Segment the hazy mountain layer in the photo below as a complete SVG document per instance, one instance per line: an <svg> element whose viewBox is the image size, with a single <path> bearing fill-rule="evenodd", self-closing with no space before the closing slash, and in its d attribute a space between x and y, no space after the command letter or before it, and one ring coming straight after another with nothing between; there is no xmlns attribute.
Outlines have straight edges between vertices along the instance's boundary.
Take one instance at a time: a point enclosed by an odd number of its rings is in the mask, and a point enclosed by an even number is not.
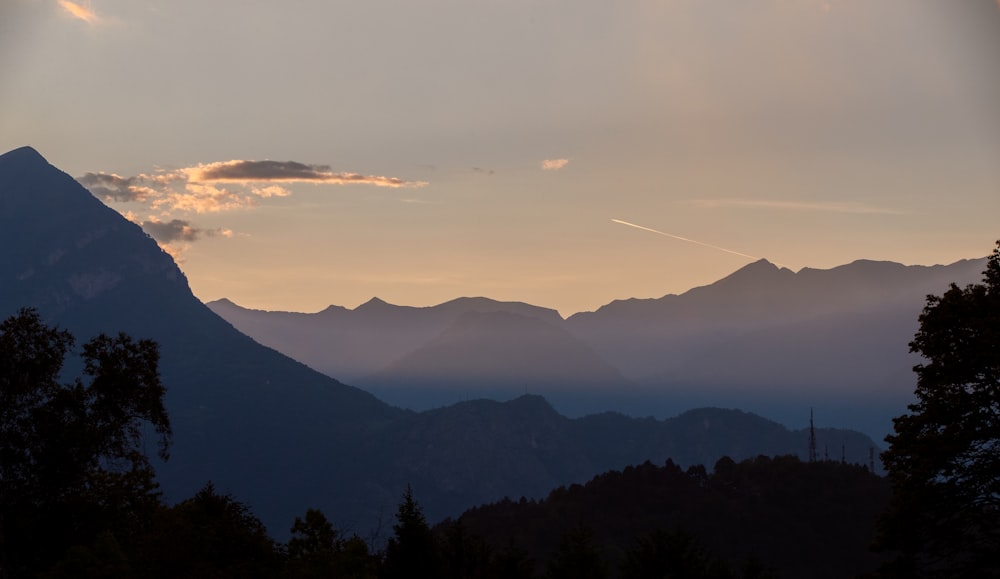
<svg viewBox="0 0 1000 579"><path fill-rule="evenodd" d="M250 335L332 376L352 375L356 383L400 406L421 409L479 396L506 399L528 391L546 395L560 412L575 416L607 410L663 417L697 406L732 406L748 409L792 425L804 425L810 407L816 407L820 423L857 427L880 439L891 430L891 418L905 411L913 390L912 366L920 361L907 351L927 294L944 292L952 281L962 285L977 281L986 263L982 259L961 261L947 266L906 266L890 262L859 261L828 270L804 269L796 273L760 260L713 284L663 298L623 300L562 320L552 311L521 304L495 302L481 298L455 301L429 308L405 308L374 300L352 311L333 307L317 314L295 314L246 310L224 300L208 306ZM380 315L376 320L366 311L376 305Z"/></svg>

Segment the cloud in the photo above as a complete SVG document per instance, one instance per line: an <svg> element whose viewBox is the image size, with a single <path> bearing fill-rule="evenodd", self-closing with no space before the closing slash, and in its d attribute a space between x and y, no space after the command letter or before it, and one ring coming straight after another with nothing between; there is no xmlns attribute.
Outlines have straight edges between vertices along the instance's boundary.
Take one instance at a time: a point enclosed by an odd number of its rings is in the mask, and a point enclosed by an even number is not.
<svg viewBox="0 0 1000 579"><path fill-rule="evenodd" d="M796 211L882 215L904 215L908 212L895 209L873 206L856 202L804 202L769 200L719 199L699 199L686 202L697 207L710 208L728 208L733 207L770 209Z"/></svg>
<svg viewBox="0 0 1000 579"><path fill-rule="evenodd" d="M320 183L341 185L346 184L363 184L394 188L405 187L424 187L427 182L412 182L393 177L376 176L347 172L333 172L328 165L308 165L292 161L282 162L265 160L258 161L233 160L200 165L182 170L191 182L217 182L240 183L260 182L281 183Z"/></svg>
<svg viewBox="0 0 1000 579"><path fill-rule="evenodd" d="M162 221L152 215L149 220L138 223L146 232L161 244L170 244L176 242L193 242L199 240L202 236L213 237L219 236L226 237L233 237L233 231L226 229L203 229L192 226L189 221L178 219L173 219L169 221Z"/></svg>
<svg viewBox="0 0 1000 579"><path fill-rule="evenodd" d="M199 213L211 213L249 208L257 205L257 199L251 194L244 194L235 190L197 183L187 183L182 191L168 190L162 196L151 203L152 208L163 212L175 211Z"/></svg>
<svg viewBox="0 0 1000 579"><path fill-rule="evenodd" d="M152 188L145 185L147 180L145 175L127 178L111 173L88 173L76 179L93 194L108 201L125 202L143 202L158 196L159 192Z"/></svg>
<svg viewBox="0 0 1000 579"><path fill-rule="evenodd" d="M83 21L89 24L95 24L99 22L99 18L95 12L90 7L67 0L58 0L60 7L71 16L75 18Z"/></svg>
<svg viewBox="0 0 1000 579"><path fill-rule="evenodd" d="M541 161L541 168L544 170L551 170L556 171L561 169L569 163L569 159L560 158L562 159L549 159Z"/></svg>
<svg viewBox="0 0 1000 579"><path fill-rule="evenodd" d="M172 211L195 213L209 213L250 208L258 205L261 199L290 196L292 192L281 184L300 183L311 183L319 185L366 185L394 188L414 188L426 186L424 181L407 181L399 178L333 171L327 165L309 165L293 161L258 161L234 160L199 165L172 170L126 177L111 173L87 173L77 180L94 194L107 202L147 203L151 208L166 213Z"/></svg>

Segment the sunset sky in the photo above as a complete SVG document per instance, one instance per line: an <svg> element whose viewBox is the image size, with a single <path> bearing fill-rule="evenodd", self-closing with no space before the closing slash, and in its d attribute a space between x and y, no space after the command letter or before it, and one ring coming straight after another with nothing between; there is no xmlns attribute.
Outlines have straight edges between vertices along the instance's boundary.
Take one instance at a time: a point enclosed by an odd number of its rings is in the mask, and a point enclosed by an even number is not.
<svg viewBox="0 0 1000 579"><path fill-rule="evenodd" d="M250 308L317 311L331 304L353 307L375 296L402 305L431 305L461 296L485 296L552 307L567 315L626 297L656 297L712 282L761 256L790 268L828 268L862 258L931 265L987 255L1000 235L1000 2L996 0L291 0L284 2L225 0L0 0L0 152L28 144L159 240L178 259L198 298L228 298Z"/></svg>

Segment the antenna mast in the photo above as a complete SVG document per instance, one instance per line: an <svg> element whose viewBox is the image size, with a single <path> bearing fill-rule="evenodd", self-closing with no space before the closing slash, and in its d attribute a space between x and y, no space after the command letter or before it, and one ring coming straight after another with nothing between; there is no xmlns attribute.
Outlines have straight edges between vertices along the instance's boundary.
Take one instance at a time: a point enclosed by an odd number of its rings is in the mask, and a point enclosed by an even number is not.
<svg viewBox="0 0 1000 579"><path fill-rule="evenodd" d="M817 453L816 448L816 440L813 416L813 410L814 409L810 408L810 416L809 439L809 462L815 462L817 457L816 456Z"/></svg>

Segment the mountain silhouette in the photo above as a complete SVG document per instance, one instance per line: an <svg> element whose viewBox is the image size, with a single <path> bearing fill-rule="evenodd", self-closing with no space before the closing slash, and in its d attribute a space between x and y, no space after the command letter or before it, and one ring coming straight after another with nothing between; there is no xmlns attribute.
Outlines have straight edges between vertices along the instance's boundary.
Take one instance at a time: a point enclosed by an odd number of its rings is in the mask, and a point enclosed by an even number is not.
<svg viewBox="0 0 1000 579"><path fill-rule="evenodd" d="M862 260L827 270L805 268L796 273L760 260L712 284L655 299L615 301L593 312L576 314L565 321L569 329L627 377L642 386L651 397L670 401L673 407L731 405L758 412L790 424L801 423L802 407L821 407L829 421L865 431L879 439L891 430L891 418L903 412L911 399L915 381L911 369L919 360L907 350L928 294L942 294L952 282L962 285L978 280L986 258L960 261L946 266L905 266L897 263Z"/></svg>
<svg viewBox="0 0 1000 579"><path fill-rule="evenodd" d="M378 298L372 299L352 310L333 305L318 313L270 312L243 308L226 299L209 302L207 306L242 331L264 344L274 348L328 375L353 383L364 384L366 380L439 336L463 314L505 312L550 323L560 324L562 318L553 310L516 302L500 302L485 298L460 298L432 307L421 308L392 305Z"/></svg>
<svg viewBox="0 0 1000 579"><path fill-rule="evenodd" d="M544 396L564 413L578 415L594 408L605 408L639 394L638 389L602 359L588 346L561 327L561 318L555 317L557 324L507 311L482 312L469 310L460 315L439 335L360 383L384 400L417 410L444 405L465 398L511 399L527 391Z"/></svg>
<svg viewBox="0 0 1000 579"><path fill-rule="evenodd" d="M405 485L410 483L432 518L456 514L474 504L512 496L544 494L552 486L584 481L604 469L666 458L669 454L712 461L716 454L803 453L806 447L801 432L781 434L782 426L734 411L712 412L708 429L676 430L673 422L611 414L567 419L539 396L524 396L502 403L478 399L420 414L389 406L368 393L339 382L246 337L194 297L180 268L139 227L111 210L31 148L22 148L0 156L0 241L7 250L0 254L0 317L5 318L23 307L35 307L46 321L73 332L80 344L101 331L157 340L161 348L160 368L175 439L170 461L155 466L168 501L186 499L211 479L217 488L249 504L279 539L308 507L322 508L342 528L369 530L394 509ZM451 302L443 309L400 308L375 300L353 311L333 307L316 314L287 314L285 320L355 317L380 329L368 335L386 337L399 328L406 340L422 332L430 339L467 326L474 334L495 323L494 314L508 320L518 335L560 335L572 361L577 354L597 373L610 371L589 357L587 348L551 322L559 318L554 312L531 306L474 299ZM861 435L846 450L854 462L875 444ZM471 307L484 315L463 317Z"/></svg>
<svg viewBox="0 0 1000 579"><path fill-rule="evenodd" d="M428 308L410 308L373 300L352 311L333 306L314 315L246 310L226 300L208 306L249 335L331 376L344 377L398 405L419 410L477 396L505 399L523 392L543 393L561 413L576 416L608 410L663 418L698 406L738 406L795 426L803 424L804 408L816 407L826 423L860 429L879 440L891 430L891 418L900 414L912 400L914 381L911 369L919 360L907 350L927 295L943 293L952 281L961 285L978 281L986 258L933 266L907 266L893 262L861 260L826 270L807 268L794 272L764 260L753 262L715 283L659 298L619 300L563 320L552 310L469 297ZM519 332L507 328L517 317L476 315L460 321L461 314L493 312L522 316ZM561 396L560 384L575 384L581 396Z"/></svg>
<svg viewBox="0 0 1000 579"><path fill-rule="evenodd" d="M209 480L254 505L265 521L285 523L305 506L300 495L311 496L323 504L314 487L340 479L338 462L353 460L354 442L368 429L402 414L364 391L342 384L248 338L212 312L193 296L182 272L146 233L92 196L71 177L51 166L32 148L21 148L0 157L0 244L9 249L0 254L0 317L5 318L26 306L36 307L46 321L72 331L80 344L100 332L154 339L161 345L161 374L168 391L165 400L175 435L170 460L156 468L170 499L190 496Z"/></svg>

